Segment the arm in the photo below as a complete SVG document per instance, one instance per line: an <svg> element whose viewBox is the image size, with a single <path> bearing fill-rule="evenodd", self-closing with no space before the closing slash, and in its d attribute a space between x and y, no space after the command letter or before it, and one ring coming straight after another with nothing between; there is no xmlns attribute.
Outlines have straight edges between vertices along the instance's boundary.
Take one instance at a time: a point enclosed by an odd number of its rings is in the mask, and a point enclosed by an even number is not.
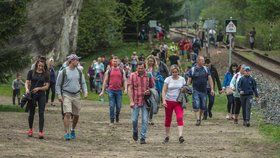
<svg viewBox="0 0 280 158"><path fill-rule="evenodd" d="M166 97L167 89L167 87L168 89L167 84L164 84L162 91L162 98L163 106L166 107L167 107L165 97Z"/></svg>
<svg viewBox="0 0 280 158"><path fill-rule="evenodd" d="M25 86L25 83L21 80L20 79L20 84L23 86Z"/></svg>
<svg viewBox="0 0 280 158"><path fill-rule="evenodd" d="M253 79L252 78L253 82L253 90L256 98L257 97L258 99L259 95L258 93L256 81Z"/></svg>
<svg viewBox="0 0 280 158"><path fill-rule="evenodd" d="M126 72L123 70L122 69L123 73L123 82L124 80L123 84L124 88L125 88L124 93L127 94L127 85Z"/></svg>
<svg viewBox="0 0 280 158"><path fill-rule="evenodd" d="M215 77L216 81L219 91L223 90L222 89L221 84L218 73L216 68L214 66Z"/></svg>
<svg viewBox="0 0 280 158"><path fill-rule="evenodd" d="M15 80L13 80L12 84L12 88L14 91L15 87L14 89Z"/></svg>
<svg viewBox="0 0 280 158"><path fill-rule="evenodd" d="M222 88L224 89L228 86L226 85L228 82L228 73L226 73L224 77L223 86Z"/></svg>
<svg viewBox="0 0 280 158"><path fill-rule="evenodd" d="M99 96L103 96L108 82L108 70L105 72L104 79L102 86L102 90L100 94L99 95Z"/></svg>
<svg viewBox="0 0 280 158"><path fill-rule="evenodd" d="M81 85L84 97L86 98L88 94L87 87L84 74L82 72L82 85Z"/></svg>
<svg viewBox="0 0 280 158"><path fill-rule="evenodd" d="M192 79L193 78L189 77L188 76L187 85L190 85L192 83Z"/></svg>
<svg viewBox="0 0 280 158"><path fill-rule="evenodd" d="M243 80L242 82L243 78L240 78L240 79L237 84L237 90L240 94L242 90L242 84Z"/></svg>
<svg viewBox="0 0 280 158"><path fill-rule="evenodd" d="M63 84L62 81L63 70L61 71L59 71L56 82L56 89L55 87L56 91L56 95L57 94L59 99L63 98L62 97L61 91L62 89Z"/></svg>
<svg viewBox="0 0 280 158"><path fill-rule="evenodd" d="M232 78L230 82L230 85L229 85L232 90L235 90L236 78L236 73Z"/></svg>
<svg viewBox="0 0 280 158"><path fill-rule="evenodd" d="M128 87L128 93L130 101L130 106L132 109L134 105L133 94L133 87L132 89L133 85L131 84L129 84Z"/></svg>
<svg viewBox="0 0 280 158"><path fill-rule="evenodd" d="M213 80L211 76L212 75L208 75L208 80L210 85L211 91L211 95L214 96L214 87Z"/></svg>

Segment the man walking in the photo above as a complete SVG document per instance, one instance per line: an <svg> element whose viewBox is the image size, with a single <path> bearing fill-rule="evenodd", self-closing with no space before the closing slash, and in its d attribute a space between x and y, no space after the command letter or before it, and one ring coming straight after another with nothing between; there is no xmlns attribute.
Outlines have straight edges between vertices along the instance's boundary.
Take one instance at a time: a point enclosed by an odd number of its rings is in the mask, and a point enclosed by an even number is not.
<svg viewBox="0 0 280 158"><path fill-rule="evenodd" d="M125 89L124 93L127 93L126 84L126 79L124 70L119 67L118 64L118 59L115 55L112 60L112 67L108 69L105 73L105 75L103 83L102 90L100 94L100 96L103 96L106 89L107 88L108 95L109 97L110 117L110 123L113 124L115 120L118 124L119 120L119 117L121 109L122 103L122 90L123 86ZM115 114L115 110L116 108L116 112ZM107 87L108 85L108 89Z"/></svg>
<svg viewBox="0 0 280 158"><path fill-rule="evenodd" d="M197 60L197 62L196 66L192 67L190 71L189 72L189 76L187 84L190 85L192 82L193 90L193 108L197 119L196 126L199 126L201 123L201 117L204 112L206 109L207 86L207 84L209 80L210 88L210 93L213 97L214 95L213 82L210 71L209 70L207 67L203 66L204 64L204 57L200 56L199 56Z"/></svg>
<svg viewBox="0 0 280 158"><path fill-rule="evenodd" d="M136 142L138 139L138 120L140 109L142 112L142 124L141 135L140 144L146 144L146 140L145 142L146 137L148 121L148 115L147 106L145 102L144 101L144 97L150 95L150 91L149 89L154 87L154 79L151 77L149 77L145 70L145 64L144 62L140 62L138 63L137 64L137 71L131 74L129 79L128 82L128 91L130 102L130 106L132 109L132 114L133 134L133 138Z"/></svg>
<svg viewBox="0 0 280 158"><path fill-rule="evenodd" d="M74 130L78 122L79 118L79 114L81 107L80 94L81 88L85 98L86 96L87 98L88 93L86 84L84 76L82 72L77 67L79 62L79 58L76 54L72 54L66 58L68 58L68 66L59 72L57 79L56 88L56 92L58 96L59 101L63 103L62 107L65 132L64 136L65 140L75 139L76 137L75 132ZM72 124L71 126L71 118L73 119Z"/></svg>

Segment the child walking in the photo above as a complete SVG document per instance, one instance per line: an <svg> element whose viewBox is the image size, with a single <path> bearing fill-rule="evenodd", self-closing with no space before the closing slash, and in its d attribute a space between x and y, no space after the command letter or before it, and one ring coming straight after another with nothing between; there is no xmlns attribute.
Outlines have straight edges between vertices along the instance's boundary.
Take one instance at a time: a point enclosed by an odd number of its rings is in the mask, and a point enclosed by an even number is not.
<svg viewBox="0 0 280 158"><path fill-rule="evenodd" d="M13 101L13 105L15 105L15 99L17 96L18 101L18 105L20 105L20 88L24 86L25 84L21 79L21 74L17 73L15 81L14 79L12 83L13 94L12 101Z"/></svg>

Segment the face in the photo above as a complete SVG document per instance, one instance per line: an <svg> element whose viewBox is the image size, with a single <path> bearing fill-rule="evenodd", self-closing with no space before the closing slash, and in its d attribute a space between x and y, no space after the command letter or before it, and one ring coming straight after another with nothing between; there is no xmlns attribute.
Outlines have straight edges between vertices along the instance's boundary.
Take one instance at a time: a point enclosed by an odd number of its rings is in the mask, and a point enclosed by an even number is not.
<svg viewBox="0 0 280 158"><path fill-rule="evenodd" d="M205 62L204 63L204 58L203 57L199 57L197 63L199 66L203 66Z"/></svg>
<svg viewBox="0 0 280 158"><path fill-rule="evenodd" d="M118 60L117 59L113 59L112 62L113 66L116 67L117 67L118 63Z"/></svg>
<svg viewBox="0 0 280 158"><path fill-rule="evenodd" d="M20 80L21 80L22 76L17 76L17 79Z"/></svg>
<svg viewBox="0 0 280 158"><path fill-rule="evenodd" d="M237 68L238 67L234 66L232 68L233 72L236 72Z"/></svg>
<svg viewBox="0 0 280 158"><path fill-rule="evenodd" d="M72 61L71 59L71 64L74 64L72 65L76 67L78 65L79 61L78 59L73 59Z"/></svg>
<svg viewBox="0 0 280 158"><path fill-rule="evenodd" d="M244 70L244 75L247 76L251 75L251 71L247 71L249 70L245 71Z"/></svg>
<svg viewBox="0 0 280 158"><path fill-rule="evenodd" d="M139 74L143 74L145 70L144 65L143 63L142 65L138 65L137 67L137 71Z"/></svg>
<svg viewBox="0 0 280 158"><path fill-rule="evenodd" d="M153 66L155 63L153 59L151 58L148 59L148 64L149 66Z"/></svg>
<svg viewBox="0 0 280 158"><path fill-rule="evenodd" d="M37 69L38 70L42 70L40 71L44 70L44 68L45 64L42 62L38 62Z"/></svg>
<svg viewBox="0 0 280 158"><path fill-rule="evenodd" d="M179 74L179 73L178 69L174 68L174 70L173 68L171 72L173 77L177 77Z"/></svg>

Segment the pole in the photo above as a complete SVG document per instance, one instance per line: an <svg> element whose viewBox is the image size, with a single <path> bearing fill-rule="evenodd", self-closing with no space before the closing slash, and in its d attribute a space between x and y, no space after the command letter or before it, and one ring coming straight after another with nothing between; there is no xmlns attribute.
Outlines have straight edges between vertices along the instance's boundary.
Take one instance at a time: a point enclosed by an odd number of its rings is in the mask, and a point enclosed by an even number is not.
<svg viewBox="0 0 280 158"><path fill-rule="evenodd" d="M271 21L270 23L270 29L269 42L269 51L273 50L272 49L272 43L271 45L272 41L272 28L273 26Z"/></svg>
<svg viewBox="0 0 280 158"><path fill-rule="evenodd" d="M229 68L231 66L232 60L232 33L229 33Z"/></svg>

